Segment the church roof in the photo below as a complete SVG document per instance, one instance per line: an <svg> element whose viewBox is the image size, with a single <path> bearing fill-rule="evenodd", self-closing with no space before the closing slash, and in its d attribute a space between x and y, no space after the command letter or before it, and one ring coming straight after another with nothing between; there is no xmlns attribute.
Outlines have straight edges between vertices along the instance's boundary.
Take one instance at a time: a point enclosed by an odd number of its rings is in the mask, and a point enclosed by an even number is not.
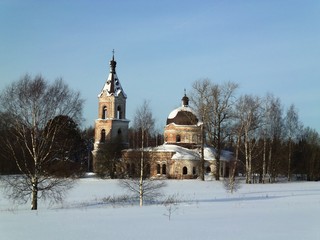
<svg viewBox="0 0 320 240"><path fill-rule="evenodd" d="M185 148L177 145L171 144L165 144L152 148L145 148L144 151L161 152L173 152L174 154L171 159L174 160L200 160L201 157L200 152L200 148L192 149ZM204 149L204 159L208 161L214 161L216 160L215 156L216 152L215 148L214 148L210 146L205 146ZM233 159L233 153L229 151L223 150L222 150L220 158L221 161L229 161Z"/></svg>
<svg viewBox="0 0 320 240"><path fill-rule="evenodd" d="M110 63L110 71L107 79L100 94L97 96L100 97L104 94L107 96L118 96L122 93L125 98L127 97L125 93L117 76L116 71L116 66L117 62L114 59L114 54Z"/></svg>
<svg viewBox="0 0 320 240"><path fill-rule="evenodd" d="M171 123L173 123L177 125L195 125L199 124L199 120L194 110L190 107L189 106L188 101L189 103L189 98L186 95L186 93L182 99L182 106L177 108L170 112L170 113L167 119L167 125Z"/></svg>

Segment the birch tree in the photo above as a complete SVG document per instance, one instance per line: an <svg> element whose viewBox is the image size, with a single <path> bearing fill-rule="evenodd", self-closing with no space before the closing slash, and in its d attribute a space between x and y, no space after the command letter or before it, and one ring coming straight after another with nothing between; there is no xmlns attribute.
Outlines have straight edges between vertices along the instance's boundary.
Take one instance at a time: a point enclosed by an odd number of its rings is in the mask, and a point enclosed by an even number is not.
<svg viewBox="0 0 320 240"><path fill-rule="evenodd" d="M283 135L283 111L280 99L275 97L272 94L267 96L266 122L265 122L269 140L268 158L267 163L267 172L270 177L269 181L274 182L279 169L280 159L281 159L279 155L281 150L280 146Z"/></svg>
<svg viewBox="0 0 320 240"><path fill-rule="evenodd" d="M262 103L262 110L263 112L262 117L263 125L262 123L261 133L261 137L263 140L263 147L262 166L262 174L261 179L262 177L262 183L265 183L266 181L267 167L267 145L268 139L272 138L271 137L270 128L271 130L270 112L271 106L270 102L271 95L268 94L263 100Z"/></svg>
<svg viewBox="0 0 320 240"><path fill-rule="evenodd" d="M257 147L259 135L258 132L261 122L260 99L261 98L248 95L245 95L240 97L236 107L237 111L237 117L240 123L239 124L243 130L244 146L245 157L246 177L246 183L251 183L252 175L252 162L254 150Z"/></svg>
<svg viewBox="0 0 320 240"><path fill-rule="evenodd" d="M220 160L221 154L225 140L231 133L227 131L229 128L230 120L232 116L232 107L234 103L234 93L238 86L236 83L228 82L221 85L216 85L212 87L212 92L214 107L213 115L214 137L214 147L217 149L215 159L216 157L216 180L220 180Z"/></svg>
<svg viewBox="0 0 320 240"><path fill-rule="evenodd" d="M235 186L236 188L236 173L238 166L238 162L239 162L243 163L239 159L239 154L241 146L241 140L243 136L244 132L244 128L245 122L243 121L242 114L245 110L246 106L240 102L238 102L242 99L240 98L237 103L235 105L233 112L233 113L232 134L235 140L235 156L234 161L231 161L230 164L229 183L228 184L231 192L232 194Z"/></svg>
<svg viewBox="0 0 320 240"><path fill-rule="evenodd" d="M288 166L287 175L288 181L291 181L291 175L292 171L291 167L292 163L292 151L293 151L292 147L293 143L297 140L297 137L299 133L302 129L301 125L299 122L298 112L293 104L288 108L284 121L285 123L286 136L288 143Z"/></svg>
<svg viewBox="0 0 320 240"><path fill-rule="evenodd" d="M139 191L140 206L143 206L144 191L143 186L144 188L144 156L145 140L145 136L150 135L148 134L154 130L155 120L153 117L149 103L147 100L144 100L143 104L136 110L133 125L135 129L139 129L141 132L141 148L140 169Z"/></svg>
<svg viewBox="0 0 320 240"><path fill-rule="evenodd" d="M209 123L211 118L213 118L212 113L212 102L210 94L211 82L207 79L203 79L205 80L199 80L194 82L192 86L192 92L190 97L196 111L202 122L201 129L201 156L200 161L199 176L202 181L206 180L205 179L204 152L204 146L206 143L205 134L206 136L205 132L210 131L211 127Z"/></svg>
<svg viewBox="0 0 320 240"><path fill-rule="evenodd" d="M71 186L71 180L66 178L58 178L50 174L45 167L59 158L61 149L56 147L57 139L70 119L81 120L83 102L78 92L71 91L65 83L60 78L50 84L41 76L37 76L33 78L27 74L20 80L13 83L5 89L0 98L1 110L10 115L11 122L8 137L4 140L3 147L6 152L15 163L19 170L21 175L15 177L7 178L6 185L6 191L11 199L27 201L31 197L31 209L36 210L38 206L38 199L41 198L59 201L63 199L64 194ZM59 124L52 120L58 116L68 116L65 118L61 118Z"/></svg>
<svg viewBox="0 0 320 240"><path fill-rule="evenodd" d="M221 85L212 83L207 79L195 81L193 85L193 90L192 99L194 103L203 122L206 135L207 135L208 140L216 149L215 160L216 158L216 166L215 179L218 180L220 179L220 160L221 154L225 140L229 133L227 131L230 120L232 116L232 107L235 101L234 94L239 85L231 82L227 82Z"/></svg>

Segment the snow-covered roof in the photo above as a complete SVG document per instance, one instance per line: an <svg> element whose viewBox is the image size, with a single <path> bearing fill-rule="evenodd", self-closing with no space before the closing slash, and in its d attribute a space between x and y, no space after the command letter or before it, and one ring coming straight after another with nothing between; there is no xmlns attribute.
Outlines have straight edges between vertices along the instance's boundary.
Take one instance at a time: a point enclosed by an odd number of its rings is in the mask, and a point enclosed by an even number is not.
<svg viewBox="0 0 320 240"><path fill-rule="evenodd" d="M99 97L100 97L104 94L107 96L119 96L121 92L125 98L127 97L121 85L116 73L116 62L114 59L114 55L112 59L110 62L110 72L108 77L105 83L101 92L98 96Z"/></svg>
<svg viewBox="0 0 320 240"><path fill-rule="evenodd" d="M200 160L201 158L201 152L200 148L192 149L185 148L177 145L171 144L165 144L155 147L153 147L145 148L144 151L153 152L170 152L174 153L174 154L171 159L174 160ZM208 161L215 161L215 155L216 151L214 147L208 146L204 147L204 159ZM220 159L222 161L228 161L232 160L233 156L233 152L223 150L221 154ZM126 150L130 152L130 149Z"/></svg>
<svg viewBox="0 0 320 240"><path fill-rule="evenodd" d="M167 119L167 125L171 124L182 125L199 125L199 119L197 116L197 115L193 109L186 105L184 105L180 107L173 110L169 115Z"/></svg>
<svg viewBox="0 0 320 240"><path fill-rule="evenodd" d="M205 148L204 146L204 156L205 160L215 160L216 150L216 149L210 146L206 146ZM220 160L225 161L230 161L233 157L233 153L229 151L223 150L222 150L220 158Z"/></svg>
<svg viewBox="0 0 320 240"><path fill-rule="evenodd" d="M114 95L115 96L119 96L120 92L121 94L121 91L125 98L126 97L127 97L124 91L118 78L116 73L114 73L110 72L106 82L103 87L103 88L101 92L98 96L99 97L104 93L108 96ZM115 89L112 89L113 88Z"/></svg>
<svg viewBox="0 0 320 240"><path fill-rule="evenodd" d="M168 119L172 119L176 117L178 113L178 112L182 111L191 112L193 115L197 116L197 115L193 109L188 106L183 106L179 107L175 109L169 114Z"/></svg>
<svg viewBox="0 0 320 240"><path fill-rule="evenodd" d="M150 150L161 152L173 152L175 153L172 157L173 160L199 160L199 155L196 151L179 146L175 145L168 144L164 144L162 145L157 147Z"/></svg>

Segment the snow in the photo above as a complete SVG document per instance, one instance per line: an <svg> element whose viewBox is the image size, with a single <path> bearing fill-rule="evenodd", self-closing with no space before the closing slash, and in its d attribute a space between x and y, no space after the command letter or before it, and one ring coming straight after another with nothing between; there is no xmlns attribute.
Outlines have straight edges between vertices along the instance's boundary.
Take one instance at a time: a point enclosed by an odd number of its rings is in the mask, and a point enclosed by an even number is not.
<svg viewBox="0 0 320 240"><path fill-rule="evenodd" d="M126 192L117 185L117 180L100 180L93 178L79 179L77 184L70 192L64 203L51 206L41 202L38 211L29 210L29 204L21 205L13 205L0 194L0 233L1 239L19 240L23 239L46 240L61 239L76 240L115 239L134 239L176 239L213 239L217 240L226 239L266 240L275 239L320 239L319 219L320 213L320 184L315 182L302 182L267 184L242 185L238 192L231 194L226 192L221 183L216 181L182 180L167 180L167 187L162 190L166 196L175 194L176 198L184 201L174 206L170 222L168 216L168 208L162 205L147 205L141 208L137 205L131 206L112 206L100 203L103 197L120 195Z"/></svg>
<svg viewBox="0 0 320 240"><path fill-rule="evenodd" d="M152 150L156 152L175 152L175 153L172 157L173 160L198 160L200 159L199 154L197 151L192 150L179 146L171 144L164 144L154 148L149 149L152 151Z"/></svg>
<svg viewBox="0 0 320 240"><path fill-rule="evenodd" d="M98 94L98 97L100 97L104 94L102 93L106 93L107 96L111 96L110 92L111 90L111 82L114 81L114 85L115 89L114 88L115 94L115 96L119 96L121 92L126 99L127 96L123 90L123 89L119 80L116 73L114 73L110 72L106 81L100 94Z"/></svg>
<svg viewBox="0 0 320 240"><path fill-rule="evenodd" d="M188 106L183 106L179 107L175 109L172 111L171 112L168 117L168 119L172 119L175 118L178 113L178 112L183 111L191 112L193 115L197 116L196 112L191 108Z"/></svg>
<svg viewBox="0 0 320 240"><path fill-rule="evenodd" d="M215 148L209 146L205 146L207 147L204 147L204 159L207 160L215 160L215 156L216 152ZM223 150L221 152L220 160L223 161L229 161L233 159L233 153L229 151Z"/></svg>
<svg viewBox="0 0 320 240"><path fill-rule="evenodd" d="M156 147L151 147L145 148L145 151L162 152L175 152L175 153L172 157L173 160L200 160L201 158L200 151L202 151L198 148L194 149L190 149L182 147L177 145L172 144L168 144L164 144ZM211 161L215 160L215 156L216 152L215 148L214 148L210 146L205 146L204 149L204 159L210 161ZM222 149L220 160L223 161L229 161L234 158L233 157L233 153L229 151L223 150ZM131 150L126 150L129 151L133 151L133 149Z"/></svg>

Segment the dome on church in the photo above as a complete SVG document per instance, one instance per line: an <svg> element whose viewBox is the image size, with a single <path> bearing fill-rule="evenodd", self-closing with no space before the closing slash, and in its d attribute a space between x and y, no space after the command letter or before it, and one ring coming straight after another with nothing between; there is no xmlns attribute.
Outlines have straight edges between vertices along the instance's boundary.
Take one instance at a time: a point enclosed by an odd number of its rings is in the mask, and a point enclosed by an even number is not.
<svg viewBox="0 0 320 240"><path fill-rule="evenodd" d="M185 94L183 98L182 99L182 106L173 110L169 115L167 119L167 125L171 123L173 123L177 125L197 125L199 122L199 120L195 112L188 106L189 99Z"/></svg>
<svg viewBox="0 0 320 240"><path fill-rule="evenodd" d="M167 120L167 125L171 123L173 123L177 125L197 125L199 121L194 112L190 107L179 107L171 112L168 117Z"/></svg>

